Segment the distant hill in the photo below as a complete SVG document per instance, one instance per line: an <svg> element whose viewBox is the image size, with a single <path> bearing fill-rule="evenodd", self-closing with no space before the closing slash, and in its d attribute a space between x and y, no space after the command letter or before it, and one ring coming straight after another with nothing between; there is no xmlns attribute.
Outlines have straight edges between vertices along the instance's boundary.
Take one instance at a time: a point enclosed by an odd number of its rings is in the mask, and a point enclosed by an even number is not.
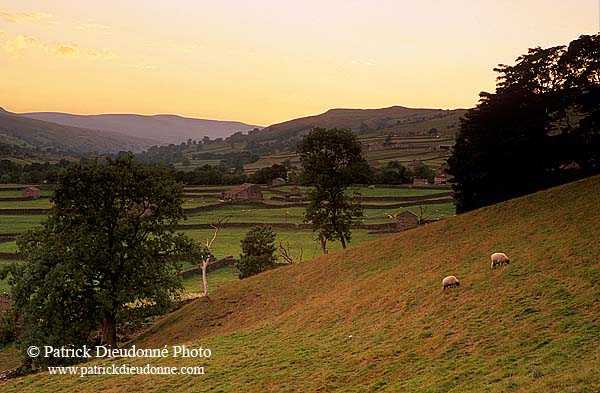
<svg viewBox="0 0 600 393"><path fill-rule="evenodd" d="M30 118L10 112L0 108L0 143L25 147L52 148L60 150L81 153L95 152L100 153L115 153L122 150L141 151L159 142L155 140L128 136L112 132L94 130L68 126Z"/></svg>
<svg viewBox="0 0 600 393"><path fill-rule="evenodd" d="M52 112L35 112L21 114L26 117L71 126L97 130L114 132L132 137L153 139L164 144L172 143L177 144L192 139L197 140L207 136L213 139L220 137L224 138L238 131L246 132L261 127L234 121L224 121L189 118L173 115L155 115L119 114L82 115Z"/></svg>
<svg viewBox="0 0 600 393"><path fill-rule="evenodd" d="M450 110L410 108L399 106L393 106L388 108L374 109L331 109L321 114L317 115L299 118L276 124L271 125L258 132L251 134L256 141L263 141L273 139L293 138L315 127L332 128L348 128L366 133L378 130L399 128L398 127L426 122L433 119L451 118L455 121L467 111L463 109Z"/></svg>

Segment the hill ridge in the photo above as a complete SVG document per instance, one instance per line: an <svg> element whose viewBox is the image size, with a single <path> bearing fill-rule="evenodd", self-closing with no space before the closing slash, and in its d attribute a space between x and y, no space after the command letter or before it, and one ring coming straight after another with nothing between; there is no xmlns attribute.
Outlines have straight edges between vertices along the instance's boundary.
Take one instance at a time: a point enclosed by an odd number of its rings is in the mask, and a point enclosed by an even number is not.
<svg viewBox="0 0 600 393"><path fill-rule="evenodd" d="M219 137L223 138L239 131L245 132L262 127L234 121L192 118L171 114L155 114L151 115L124 113L110 113L86 115L82 115L58 112L29 112L20 115L25 117L47 121L65 125L112 132L134 137L140 137L152 139L164 143L177 143L184 142L188 139L202 139L204 135L214 139Z"/></svg>

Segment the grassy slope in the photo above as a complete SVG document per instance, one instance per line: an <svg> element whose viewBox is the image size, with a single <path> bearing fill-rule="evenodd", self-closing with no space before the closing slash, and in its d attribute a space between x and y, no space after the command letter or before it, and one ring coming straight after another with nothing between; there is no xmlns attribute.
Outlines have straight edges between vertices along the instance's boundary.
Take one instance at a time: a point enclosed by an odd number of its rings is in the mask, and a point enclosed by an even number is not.
<svg viewBox="0 0 600 393"><path fill-rule="evenodd" d="M44 373L7 382L0 386L3 391L32 391L46 389L66 391L145 391L154 389L188 391L372 391L383 388L392 391L596 391L600 390L600 268L599 254L600 212L597 208L600 183L599 176L511 201L358 246L295 266L285 267L221 287L208 301L198 300L162 319L135 344L152 348L184 343L212 348L213 356L208 362L205 377L139 376L51 377ZM489 254L502 249L512 257L511 266L490 270ZM462 287L442 292L439 281L449 273L461 278ZM198 365L202 361L167 358L152 362L158 365ZM146 364L145 360L123 359L114 363Z"/></svg>

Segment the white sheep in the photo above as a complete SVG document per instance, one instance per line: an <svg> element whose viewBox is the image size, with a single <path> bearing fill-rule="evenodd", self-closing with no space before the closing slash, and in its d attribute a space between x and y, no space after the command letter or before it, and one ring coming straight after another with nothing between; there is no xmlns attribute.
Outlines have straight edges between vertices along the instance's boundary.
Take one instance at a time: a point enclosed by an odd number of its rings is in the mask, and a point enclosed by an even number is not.
<svg viewBox="0 0 600 393"><path fill-rule="evenodd" d="M446 276L442 281L443 290L444 290L448 287L460 286L460 283L458 279L454 276Z"/></svg>
<svg viewBox="0 0 600 393"><path fill-rule="evenodd" d="M510 260L504 253L500 253L496 252L498 253L493 253L491 256L491 268L495 268L497 265L500 266L504 264L510 264Z"/></svg>

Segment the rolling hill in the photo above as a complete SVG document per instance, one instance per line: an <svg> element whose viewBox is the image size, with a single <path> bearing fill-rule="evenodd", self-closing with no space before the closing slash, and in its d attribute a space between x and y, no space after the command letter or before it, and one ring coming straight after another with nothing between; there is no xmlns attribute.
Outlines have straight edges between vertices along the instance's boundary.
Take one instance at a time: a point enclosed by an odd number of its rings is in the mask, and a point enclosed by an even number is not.
<svg viewBox="0 0 600 393"><path fill-rule="evenodd" d="M212 139L228 136L239 131L246 132L260 127L239 122L231 121L224 121L188 118L175 115L154 115L150 116L134 114L110 114L88 115L77 115L53 112L35 112L21 114L26 117L71 126L117 133L138 138L146 138L158 141L162 144L174 143L178 144L190 138L196 140L208 136Z"/></svg>
<svg viewBox="0 0 600 393"><path fill-rule="evenodd" d="M132 358L95 361L93 365L122 364L165 366L206 366L205 376L184 376L51 376L44 372L0 384L0 390L8 392L43 391L242 391L246 392L283 391L384 391L463 392L472 391L591 392L600 390L600 246L600 213L599 209L600 176L589 178L427 225L298 264L271 271L221 287L207 300L197 300L164 317L134 343L137 347L158 348L169 345L211 348L211 359L185 358L138 359ZM489 254L504 250L511 258L511 265L490 270ZM441 278L451 274L461 279L461 287L441 291Z"/></svg>
<svg viewBox="0 0 600 393"><path fill-rule="evenodd" d="M60 150L81 153L95 152L100 153L115 153L122 150L141 151L159 142L150 139L128 136L112 132L100 131L69 126L30 118L6 111L0 107L0 143L25 147L52 148Z"/></svg>
<svg viewBox="0 0 600 393"><path fill-rule="evenodd" d="M295 137L315 127L332 128L347 128L364 132L375 131L385 129L392 131L399 130L404 126L416 125L436 119L445 119L442 123L450 125L456 122L466 111L462 109L451 110L410 108L399 106L393 106L388 108L374 109L331 109L321 114L291 120L281 123L271 125L252 135L256 141L260 141Z"/></svg>

